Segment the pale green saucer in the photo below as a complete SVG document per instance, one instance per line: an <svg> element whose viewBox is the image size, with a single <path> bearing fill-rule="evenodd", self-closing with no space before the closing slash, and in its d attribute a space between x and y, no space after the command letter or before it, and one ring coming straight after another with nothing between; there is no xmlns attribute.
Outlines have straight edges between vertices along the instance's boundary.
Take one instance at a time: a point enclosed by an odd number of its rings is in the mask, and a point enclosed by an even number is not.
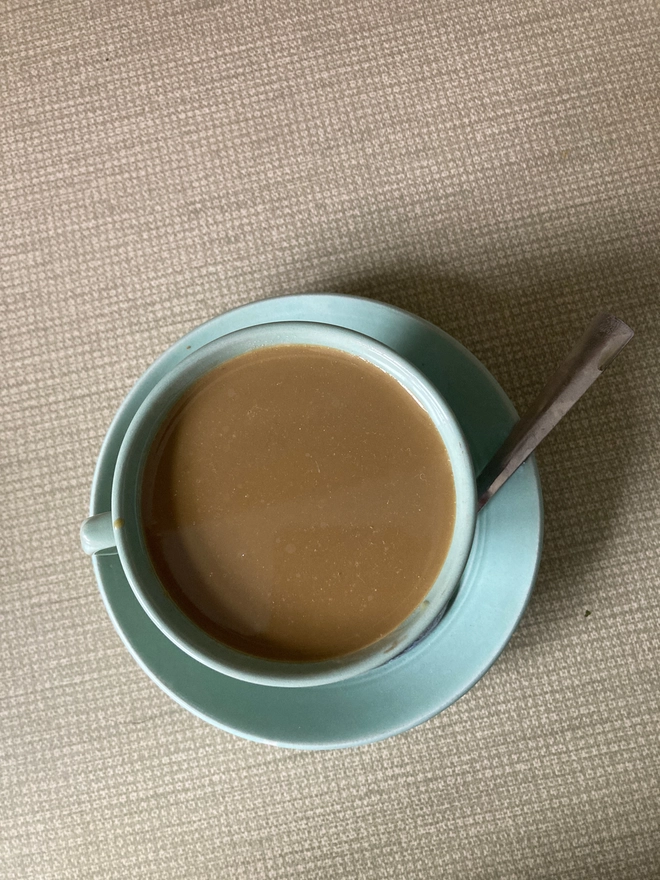
<svg viewBox="0 0 660 880"><path fill-rule="evenodd" d="M115 554L93 556L95 572L108 613L127 648L147 674L177 702L208 722L245 738L292 748L323 749L356 746L383 739L418 725L456 701L489 669L512 635L530 595L539 562L542 530L542 501L536 464L531 460L516 473L478 517L474 544L456 597L438 626L424 639L386 665L347 681L305 688L278 688L247 683L212 670L181 651L151 622L133 594ZM450 404L467 437L477 473L504 438L517 417L512 405L492 376L464 347L432 324L394 307L360 298L315 294L263 300L226 313L202 325L177 342L148 369L124 401L109 430L100 453L93 482L90 515L109 510L113 470L124 433L139 404L160 378L193 350L222 335L253 324L296 320L329 323L357 330L387 344L422 370Z"/></svg>

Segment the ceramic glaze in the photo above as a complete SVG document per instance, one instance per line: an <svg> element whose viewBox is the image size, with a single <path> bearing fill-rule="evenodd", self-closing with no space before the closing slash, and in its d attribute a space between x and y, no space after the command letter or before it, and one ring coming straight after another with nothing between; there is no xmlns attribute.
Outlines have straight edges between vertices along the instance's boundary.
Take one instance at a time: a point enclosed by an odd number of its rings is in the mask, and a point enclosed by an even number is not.
<svg viewBox="0 0 660 880"><path fill-rule="evenodd" d="M193 659L169 640L145 613L131 589L116 553L94 555L93 564L101 594L114 626L134 659L156 684L182 706L208 722L240 737L289 748L327 749L357 746L384 739L420 724L453 703L483 676L511 638L530 596L540 557L542 530L541 491L534 459L527 461L479 515L471 552L453 603L435 629L406 652L385 665L346 681L314 687L280 688L255 685L224 675ZM101 514L110 508L113 478L120 446L135 412L158 381L194 350L217 338L247 326L274 321L324 321L366 333L391 347L422 370L451 406L464 431L477 471L485 464L509 432L517 417L514 408L493 377L462 345L430 323L391 306L355 297L315 294L258 301L226 313L197 328L176 343L150 367L126 398L106 436L93 478L90 514Z"/></svg>

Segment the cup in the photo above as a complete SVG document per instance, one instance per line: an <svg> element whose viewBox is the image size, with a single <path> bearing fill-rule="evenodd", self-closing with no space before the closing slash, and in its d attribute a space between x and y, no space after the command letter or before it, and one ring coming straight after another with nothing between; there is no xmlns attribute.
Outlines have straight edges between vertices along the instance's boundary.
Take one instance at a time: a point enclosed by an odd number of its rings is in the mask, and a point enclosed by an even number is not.
<svg viewBox="0 0 660 880"><path fill-rule="evenodd" d="M457 587L472 544L476 518L476 491L472 461L464 436L448 404L421 372L385 345L355 331L321 323L283 322L254 326L233 332L209 343L187 356L154 387L131 420L119 451L112 483L111 510L87 518L81 526L81 544L86 553L117 552L127 579L139 603L157 627L182 650L200 662L224 674L258 684L274 686L312 686L343 680L378 667L404 652L440 618ZM393 377L427 413L439 433L449 455L456 493L456 520L448 553L433 585L414 611L396 628L376 642L350 654L318 662L281 662L245 654L213 638L185 615L163 587L151 563L141 525L140 490L146 459L157 431L180 396L205 373L236 357L263 347L292 344L322 346L362 358Z"/></svg>

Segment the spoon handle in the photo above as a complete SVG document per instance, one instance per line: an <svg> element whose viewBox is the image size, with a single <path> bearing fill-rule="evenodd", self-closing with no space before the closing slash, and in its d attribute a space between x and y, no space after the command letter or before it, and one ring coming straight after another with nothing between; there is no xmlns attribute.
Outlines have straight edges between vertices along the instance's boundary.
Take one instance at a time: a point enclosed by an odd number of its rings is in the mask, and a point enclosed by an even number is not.
<svg viewBox="0 0 660 880"><path fill-rule="evenodd" d="M595 381L635 334L629 326L614 316L602 313L591 322L584 335L558 368L529 409L516 424L503 444L477 478L477 510L481 509L507 480L526 460L538 445Z"/></svg>

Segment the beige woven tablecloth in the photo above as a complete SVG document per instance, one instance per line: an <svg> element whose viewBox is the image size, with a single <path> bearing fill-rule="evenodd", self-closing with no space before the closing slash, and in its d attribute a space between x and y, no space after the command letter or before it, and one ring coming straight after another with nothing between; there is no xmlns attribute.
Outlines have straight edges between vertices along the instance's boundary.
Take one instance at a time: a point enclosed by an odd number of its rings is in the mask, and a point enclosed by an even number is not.
<svg viewBox="0 0 660 880"><path fill-rule="evenodd" d="M426 880L430 878L660 878L659 435L660 26L656 0L335 0L328 2L3 0L0 5L0 289L1 370L0 869L1 878L230 878L234 880ZM454 335L484 361L519 407L524 407L592 315L603 307L628 321L638 333L630 347L544 445L538 457L545 496L546 536L541 572L530 606L503 657L474 689L439 717L398 738L352 751L297 753L242 741L194 718L164 695L132 661L109 621L78 537L99 446L114 412L138 376L163 349L202 320L251 299L304 291L334 291L370 296L417 312Z"/></svg>

